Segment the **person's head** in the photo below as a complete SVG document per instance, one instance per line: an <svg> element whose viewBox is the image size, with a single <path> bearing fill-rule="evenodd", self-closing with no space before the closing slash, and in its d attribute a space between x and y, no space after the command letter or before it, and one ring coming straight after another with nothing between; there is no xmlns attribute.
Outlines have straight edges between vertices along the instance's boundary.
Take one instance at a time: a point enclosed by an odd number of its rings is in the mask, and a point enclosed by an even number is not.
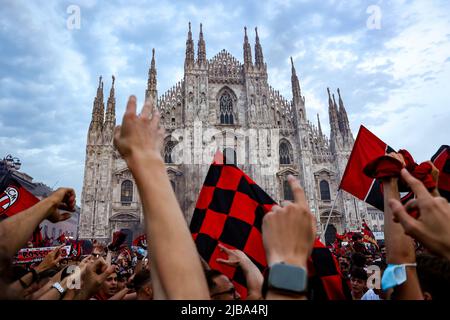
<svg viewBox="0 0 450 320"><path fill-rule="evenodd" d="M135 275L133 281L138 300L152 300L153 298L153 292L152 288L151 275L150 271L146 269L143 269Z"/></svg>
<svg viewBox="0 0 450 320"><path fill-rule="evenodd" d="M117 291L119 291L125 288L127 284L128 278L128 273L124 272L121 272L117 274Z"/></svg>
<svg viewBox="0 0 450 320"><path fill-rule="evenodd" d="M118 291L117 273L113 272L105 280L100 288L99 293L102 296L108 299L109 298L116 294Z"/></svg>
<svg viewBox="0 0 450 320"><path fill-rule="evenodd" d="M367 279L368 279L367 272L362 268L353 268L350 275L351 284L351 288L353 296L361 297L364 293L366 291L366 287Z"/></svg>
<svg viewBox="0 0 450 320"><path fill-rule="evenodd" d="M232 282L228 278L228 277L219 272L215 270L211 269L206 271L205 272L209 290L211 299L214 300L236 300L240 299L240 295L236 290Z"/></svg>
<svg viewBox="0 0 450 320"><path fill-rule="evenodd" d="M350 270L350 263L347 257L343 256L340 256L338 259L339 264L340 268L341 271L344 276L347 276Z"/></svg>
<svg viewBox="0 0 450 320"><path fill-rule="evenodd" d="M352 268L364 268L366 264L366 257L362 253L356 252L352 254L351 263Z"/></svg>
<svg viewBox="0 0 450 320"><path fill-rule="evenodd" d="M370 254L366 254L365 257L365 263L366 265L370 265L372 264L374 260L372 255Z"/></svg>
<svg viewBox="0 0 450 320"><path fill-rule="evenodd" d="M446 259L426 254L421 254L416 257L417 267L417 273L424 298L427 300L448 300L450 296L450 261Z"/></svg>

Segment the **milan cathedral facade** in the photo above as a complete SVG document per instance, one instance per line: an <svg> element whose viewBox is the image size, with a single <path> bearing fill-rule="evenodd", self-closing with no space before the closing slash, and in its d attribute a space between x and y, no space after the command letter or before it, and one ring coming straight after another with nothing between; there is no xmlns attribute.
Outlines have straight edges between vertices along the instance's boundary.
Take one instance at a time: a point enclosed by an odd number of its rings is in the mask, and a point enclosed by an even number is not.
<svg viewBox="0 0 450 320"><path fill-rule="evenodd" d="M188 224L193 214L197 198L215 151L219 149L224 152L227 162L234 162L276 201L291 199L292 195L287 184L288 174L296 176L304 187L311 210L316 216L320 233L330 215L327 240L331 240L337 232L360 229L362 218L367 218L367 206L344 192L336 199L338 186L354 142L343 100L337 88L337 98L328 90L329 119L331 130L329 138L323 134L318 116L316 125L312 124L307 117L305 101L294 64L291 57L291 68L292 100L286 99L268 83L267 68L257 30L253 58L251 46L245 29L242 63L224 49L208 60L201 24L196 56L194 50L190 23L187 37L183 79L162 95L157 94L157 76L154 49L149 72L145 97L156 101L166 133L163 154L171 182ZM80 238L108 241L115 230L123 230L133 238L142 233L143 212L136 185L129 170L113 145L113 132L116 124L114 78L104 109L103 83L101 77L93 105L92 119L88 130L80 225Z"/></svg>

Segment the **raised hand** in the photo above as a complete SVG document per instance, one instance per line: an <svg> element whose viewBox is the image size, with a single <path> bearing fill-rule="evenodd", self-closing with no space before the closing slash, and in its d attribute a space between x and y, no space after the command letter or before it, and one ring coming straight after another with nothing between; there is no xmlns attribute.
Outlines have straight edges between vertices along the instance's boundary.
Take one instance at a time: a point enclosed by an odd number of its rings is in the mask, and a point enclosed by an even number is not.
<svg viewBox="0 0 450 320"><path fill-rule="evenodd" d="M161 151L163 143L164 133L164 129L159 127L159 122L160 116L157 110L153 111L154 107L151 99L147 100L144 105L140 114L136 115L136 96L130 96L122 122L123 123L115 128L114 143L119 152L129 165L134 160L142 160L150 158L154 158L162 160Z"/></svg>
<svg viewBox="0 0 450 320"><path fill-rule="evenodd" d="M64 258L61 253L61 249L66 245L62 244L46 255L42 261L35 269L38 273L40 273L44 271L58 266L60 261Z"/></svg>
<svg viewBox="0 0 450 320"><path fill-rule="evenodd" d="M71 216L70 212L74 212L75 208L76 198L74 190L70 188L59 188L54 192L47 198L52 204L48 212L47 218L50 222L55 223L69 219ZM67 211L62 213L62 210Z"/></svg>
<svg viewBox="0 0 450 320"><path fill-rule="evenodd" d="M217 262L235 267L237 267L248 262L248 261L252 262L251 261L247 256L245 253L240 250L236 249L229 249L220 244L219 243L219 247L220 251L224 252L228 255L228 259L224 259L220 258L216 259Z"/></svg>
<svg viewBox="0 0 450 320"><path fill-rule="evenodd" d="M115 271L115 266L108 266L103 258L94 259L87 260L84 268L83 268L81 277L82 279L82 286L80 291L75 298L79 299L88 299L98 291L103 283L109 275Z"/></svg>
<svg viewBox="0 0 450 320"><path fill-rule="evenodd" d="M293 176L289 176L288 181L294 196L294 202L287 203L284 207L276 206L272 206L272 211L266 214L263 220L262 232L264 245L266 252L267 261L269 265L279 262L301 266L306 268L306 262L312 250L316 233L315 219L310 211L304 192L299 183Z"/></svg>
<svg viewBox="0 0 450 320"><path fill-rule="evenodd" d="M389 201L389 205L393 213L394 221L401 224L406 234L414 238L423 244L428 249L436 254L450 259L450 206L446 199L441 197L433 197L419 180L413 177L406 169L402 169L401 174L404 180L411 188L416 196L416 199L411 199L404 207L399 200L393 199ZM416 220L407 213L413 209L419 210L419 216Z"/></svg>

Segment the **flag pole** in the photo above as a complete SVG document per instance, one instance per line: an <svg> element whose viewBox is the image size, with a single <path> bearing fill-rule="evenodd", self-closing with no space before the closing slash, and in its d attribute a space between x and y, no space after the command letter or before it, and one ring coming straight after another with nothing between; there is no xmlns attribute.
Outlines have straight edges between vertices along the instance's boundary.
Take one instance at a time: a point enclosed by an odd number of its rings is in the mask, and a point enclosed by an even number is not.
<svg viewBox="0 0 450 320"><path fill-rule="evenodd" d="M325 236L329 223L333 210L335 206L336 202L341 190L339 187L336 193L335 198L332 204L330 212L328 216L327 221L324 228L322 235L322 241L325 245Z"/></svg>

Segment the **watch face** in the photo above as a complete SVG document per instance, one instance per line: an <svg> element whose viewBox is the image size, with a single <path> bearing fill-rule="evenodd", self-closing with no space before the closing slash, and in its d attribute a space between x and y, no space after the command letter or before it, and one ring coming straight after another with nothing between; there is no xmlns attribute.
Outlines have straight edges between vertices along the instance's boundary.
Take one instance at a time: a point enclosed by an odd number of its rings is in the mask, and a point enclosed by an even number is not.
<svg viewBox="0 0 450 320"><path fill-rule="evenodd" d="M307 273L305 269L300 267L295 266L282 263L278 263L271 266L269 273L269 277L268 281L269 287L279 290L283 290L296 293L302 293L306 291L307 287Z"/></svg>

